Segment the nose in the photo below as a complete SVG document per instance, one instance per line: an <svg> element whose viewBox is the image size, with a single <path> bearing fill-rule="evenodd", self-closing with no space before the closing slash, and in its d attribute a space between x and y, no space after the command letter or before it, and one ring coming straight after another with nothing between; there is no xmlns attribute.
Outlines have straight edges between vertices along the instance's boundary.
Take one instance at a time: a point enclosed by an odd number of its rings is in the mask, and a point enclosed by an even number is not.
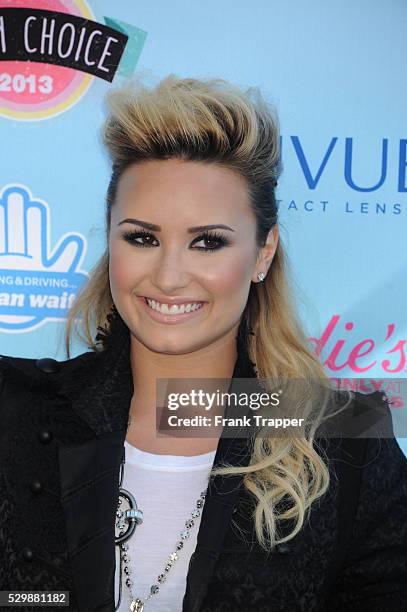
<svg viewBox="0 0 407 612"><path fill-rule="evenodd" d="M188 253L173 252L169 253L167 250L158 260L152 273L151 282L157 289L160 294L170 296L171 294L178 293L180 289L190 285L191 273L188 263Z"/></svg>

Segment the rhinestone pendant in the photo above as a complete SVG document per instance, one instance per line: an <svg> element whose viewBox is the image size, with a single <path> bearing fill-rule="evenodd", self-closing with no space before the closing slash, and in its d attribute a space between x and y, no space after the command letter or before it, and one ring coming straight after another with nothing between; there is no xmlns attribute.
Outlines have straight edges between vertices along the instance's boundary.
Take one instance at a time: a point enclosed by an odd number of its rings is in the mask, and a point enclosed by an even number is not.
<svg viewBox="0 0 407 612"><path fill-rule="evenodd" d="M134 600L133 600L130 605L130 612L143 612L144 607L144 603L138 598Z"/></svg>

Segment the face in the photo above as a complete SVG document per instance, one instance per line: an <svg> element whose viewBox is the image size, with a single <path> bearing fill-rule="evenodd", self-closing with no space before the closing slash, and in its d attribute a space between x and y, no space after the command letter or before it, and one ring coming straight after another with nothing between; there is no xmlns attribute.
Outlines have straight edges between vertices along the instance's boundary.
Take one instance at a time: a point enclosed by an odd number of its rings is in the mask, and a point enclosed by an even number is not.
<svg viewBox="0 0 407 612"><path fill-rule="evenodd" d="M145 162L128 167L120 178L115 202L112 208L109 242L109 269L111 293L117 309L134 337L153 352L179 354L206 350L236 336L240 320L247 302L251 281L258 282L257 272L267 272L277 245L277 227L269 235L267 243L259 255L255 240L256 224L254 215L250 208L245 181L230 170L215 164L171 159Z"/></svg>

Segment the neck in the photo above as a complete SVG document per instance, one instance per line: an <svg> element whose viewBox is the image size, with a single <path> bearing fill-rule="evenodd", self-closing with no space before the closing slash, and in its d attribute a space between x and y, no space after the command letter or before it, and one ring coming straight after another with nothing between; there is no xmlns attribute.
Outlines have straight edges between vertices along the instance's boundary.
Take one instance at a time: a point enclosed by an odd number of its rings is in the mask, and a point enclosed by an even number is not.
<svg viewBox="0 0 407 612"><path fill-rule="evenodd" d="M194 379L207 379L198 387L212 392L218 384L210 379L231 379L237 357L237 345L236 341L237 329L233 329L217 343L190 353L180 354L157 353L151 350L131 335L130 340L131 365L134 390L129 413L130 423L127 436L127 440L136 447L160 454L200 454L216 448L220 431L213 437L206 436L202 438L183 438L156 434L156 414L157 406L164 406L165 396L156 398L156 380L160 378L165 379L192 379L188 387L188 381L182 381L182 390L177 386L177 392L187 392L195 387ZM162 384L159 388L167 392L166 385ZM172 386L171 393L175 390Z"/></svg>

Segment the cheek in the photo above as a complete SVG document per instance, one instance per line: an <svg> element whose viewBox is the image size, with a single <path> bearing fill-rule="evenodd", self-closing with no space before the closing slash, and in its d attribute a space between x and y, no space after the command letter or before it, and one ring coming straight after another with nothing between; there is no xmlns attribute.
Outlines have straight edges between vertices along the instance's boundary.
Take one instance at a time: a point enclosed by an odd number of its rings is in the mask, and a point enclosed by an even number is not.
<svg viewBox="0 0 407 612"><path fill-rule="evenodd" d="M133 264L132 266L132 259L120 248L116 248L112 247L110 251L109 258L109 272L111 284L119 288L124 288L134 283L135 269Z"/></svg>
<svg viewBox="0 0 407 612"><path fill-rule="evenodd" d="M227 297L232 294L235 296L239 294L246 295L247 291L247 287L250 282L252 267L250 263L250 257L249 253L243 253L238 255L234 254L233 261L220 262L216 267L216 273L213 273L208 281L214 294L223 295Z"/></svg>

